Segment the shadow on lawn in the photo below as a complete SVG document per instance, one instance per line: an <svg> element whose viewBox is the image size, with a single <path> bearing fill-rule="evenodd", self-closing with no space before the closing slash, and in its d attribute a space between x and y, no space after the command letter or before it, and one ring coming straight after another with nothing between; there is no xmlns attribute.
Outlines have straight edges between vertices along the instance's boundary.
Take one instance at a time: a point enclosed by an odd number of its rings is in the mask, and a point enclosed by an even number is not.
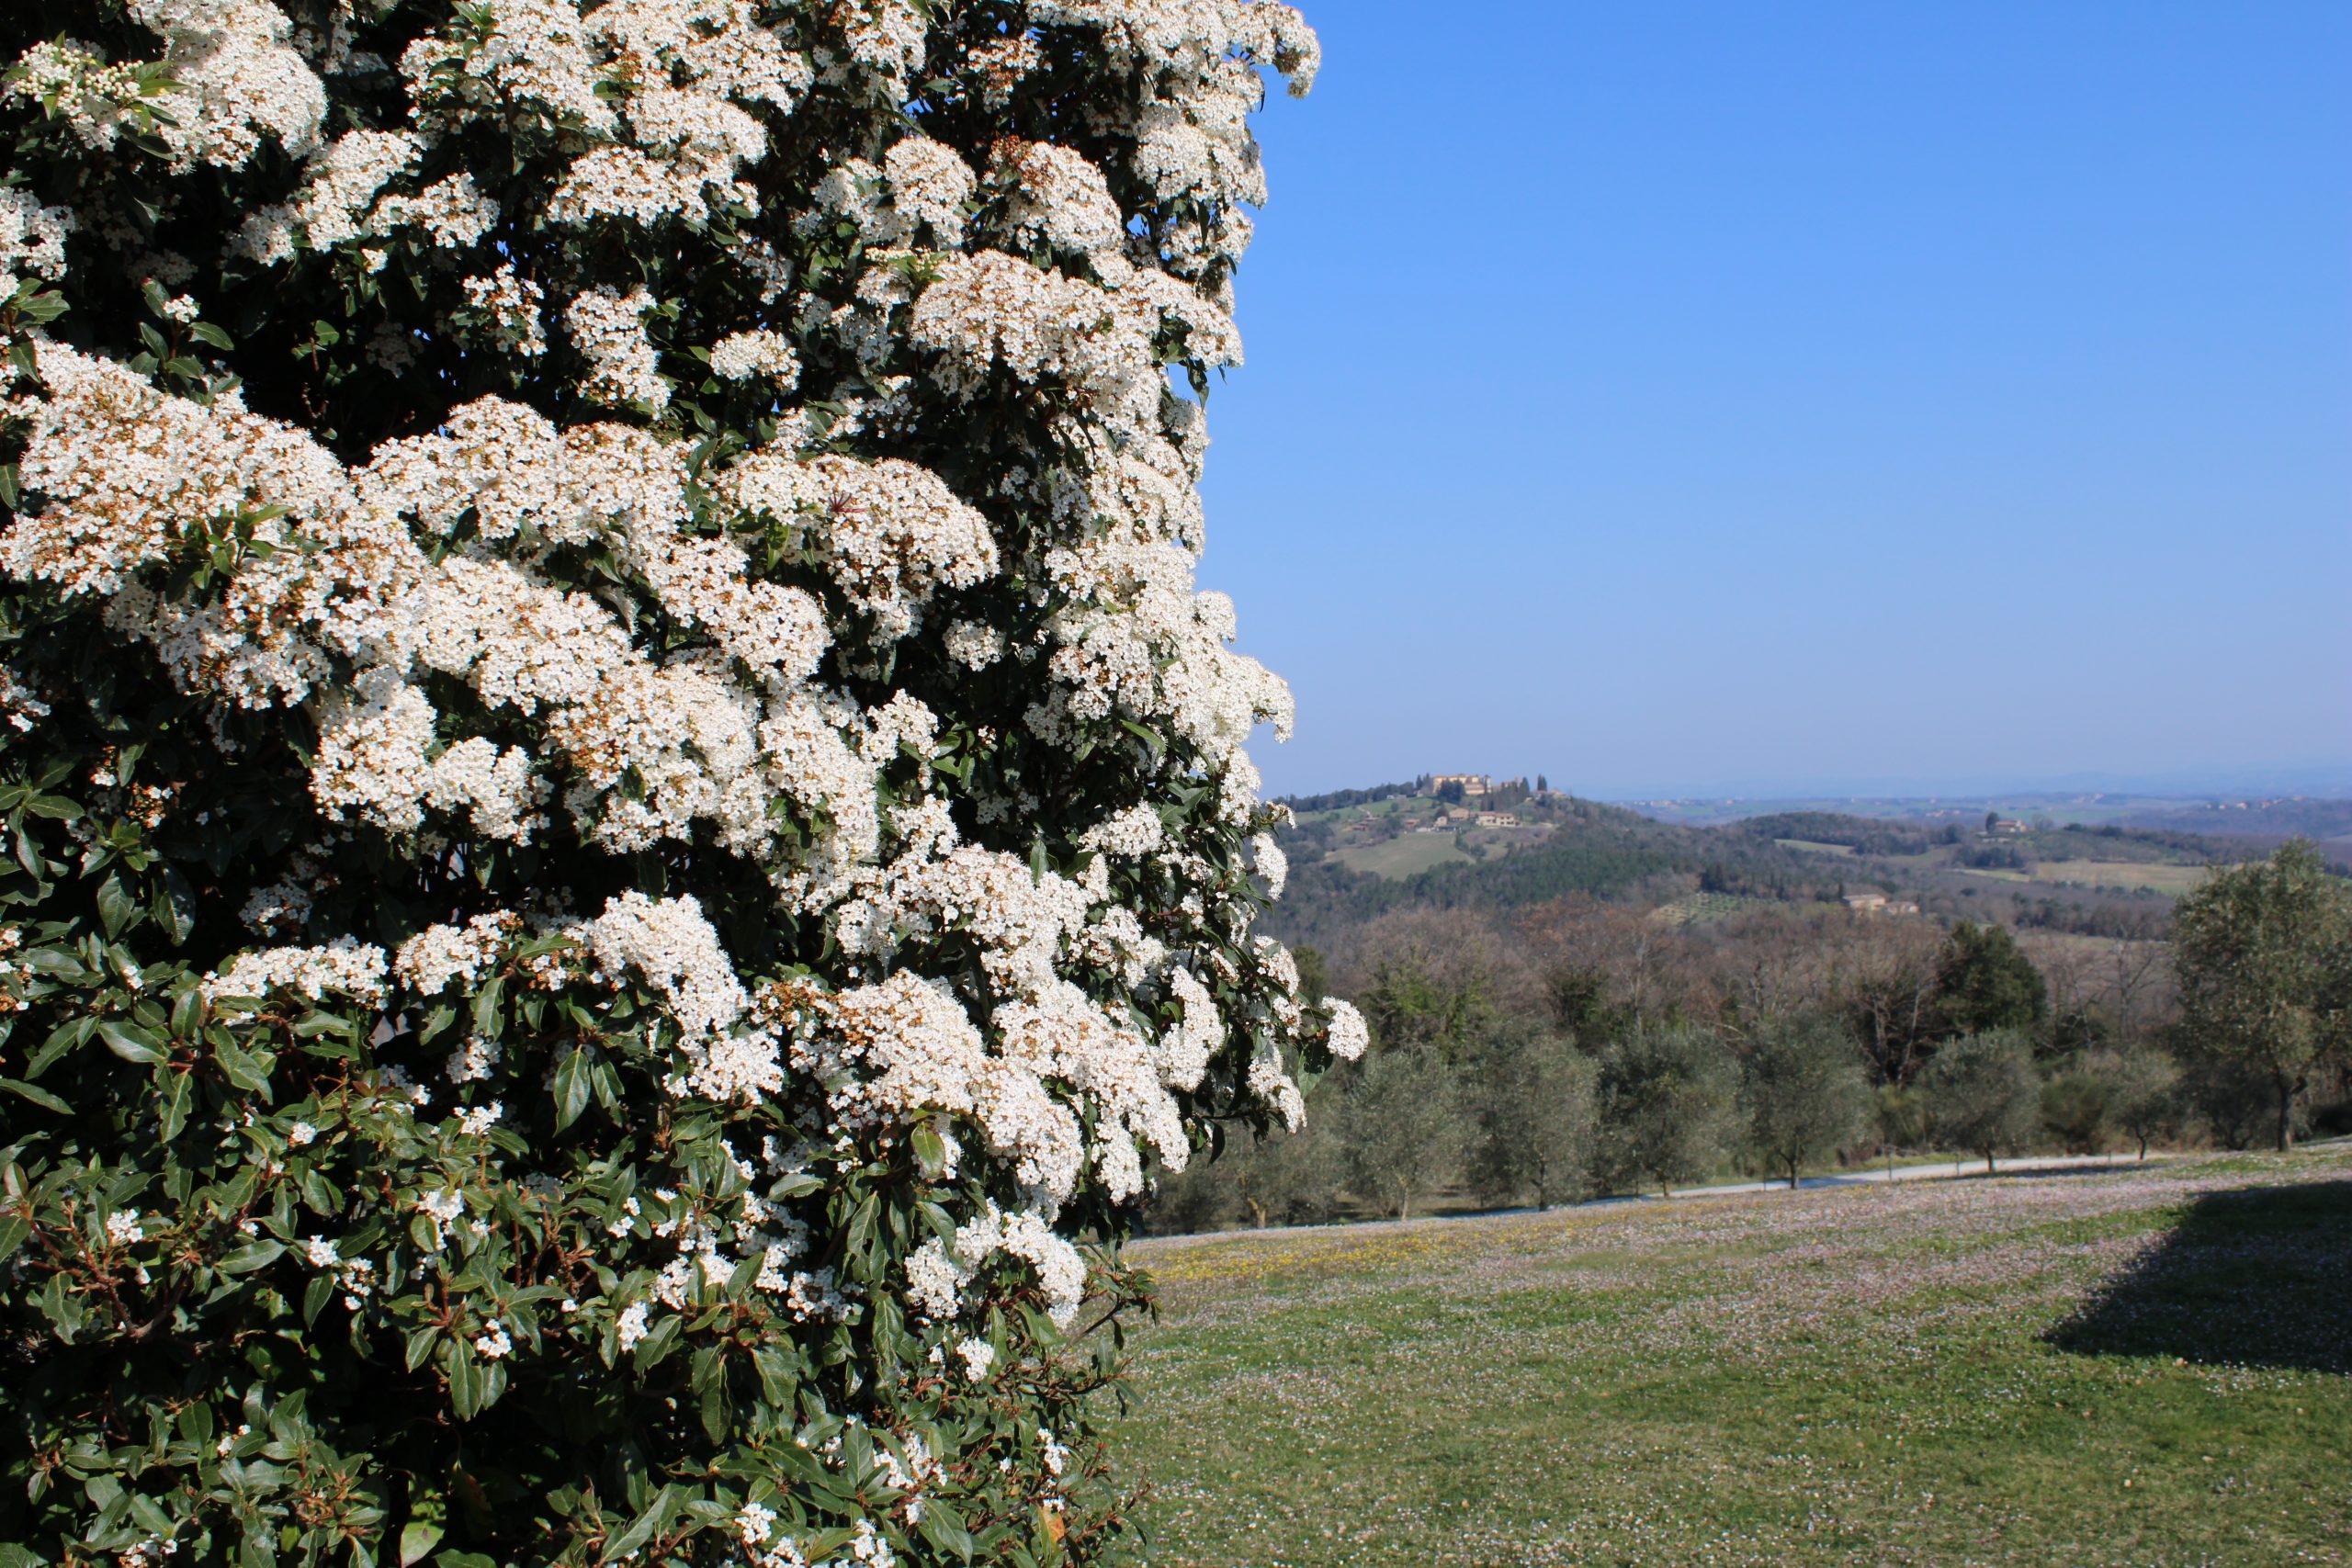
<svg viewBox="0 0 2352 1568"><path fill-rule="evenodd" d="M2053 1347L2077 1354L2170 1357L2196 1363L2273 1367L2352 1374L2352 1181L2339 1180L2222 1192L2197 1200L2184 1218L2135 1263L2110 1280L2077 1312L2044 1335Z"/></svg>

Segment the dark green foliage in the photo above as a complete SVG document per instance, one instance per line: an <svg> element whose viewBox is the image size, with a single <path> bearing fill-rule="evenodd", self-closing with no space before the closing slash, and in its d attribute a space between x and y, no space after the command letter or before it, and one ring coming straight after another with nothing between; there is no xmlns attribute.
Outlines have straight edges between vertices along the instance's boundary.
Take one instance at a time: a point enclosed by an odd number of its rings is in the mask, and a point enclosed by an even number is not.
<svg viewBox="0 0 2352 1568"><path fill-rule="evenodd" d="M2105 1143L2110 1117L2110 1085L2102 1076L2086 1066L2075 1066L2064 1067L2042 1086L2041 1114L2043 1125L2067 1152L2079 1155L2098 1152Z"/></svg>
<svg viewBox="0 0 2352 1568"><path fill-rule="evenodd" d="M1355 1190L1396 1218L1410 1217L1414 1201L1453 1180L1460 1167L1467 1134L1455 1073L1439 1055L1428 1053L1383 1049L1369 1056L1347 1094L1342 1114L1349 1168Z"/></svg>
<svg viewBox="0 0 2352 1568"><path fill-rule="evenodd" d="M1704 1029L1683 1026L1639 1030L1600 1052L1596 1094L1601 1125L1595 1156L1596 1176L1607 1191L1666 1190L1713 1175L1736 1145L1741 1130L1738 1066L1719 1039Z"/></svg>
<svg viewBox="0 0 2352 1568"><path fill-rule="evenodd" d="M1964 923L1953 927L1937 965L1936 1009L1943 1030L1953 1034L1974 1034L1990 1031L2030 1029L2047 1018L2049 1004L2046 982L2005 926Z"/></svg>
<svg viewBox="0 0 2352 1568"><path fill-rule="evenodd" d="M2033 1067L2030 1042L2011 1031L1966 1035L1943 1046L1922 1076L1921 1086L1933 1137L1941 1145L1983 1156L1991 1170L1996 1153L2019 1147L2035 1134L2041 1117L2041 1085Z"/></svg>
<svg viewBox="0 0 2352 1568"><path fill-rule="evenodd" d="M1743 1065L1741 1100L1749 1146L1773 1171L1785 1174L1794 1188L1803 1165L1823 1158L1860 1134L1869 1121L1874 1101L1853 1043L1831 1021L1809 1016L1773 1021L1758 1032Z"/></svg>
<svg viewBox="0 0 2352 1568"><path fill-rule="evenodd" d="M2171 1057L2157 1046L2146 1045L2094 1058L2090 1066L2104 1084L2107 1094L2107 1113L2113 1125L2135 1141L2139 1156L2144 1159L2150 1140L2177 1124L2179 1118L2181 1072Z"/></svg>
<svg viewBox="0 0 2352 1568"><path fill-rule="evenodd" d="M2281 847L2269 861L2222 869L2179 903L2177 912L2177 968L2180 978L2183 1033L2190 1050L2267 1077L2274 1102L2274 1135L2279 1149L2291 1145L2298 1105L2319 1062L2352 1047L2352 889L2330 873L2313 845L2301 840Z"/></svg>
<svg viewBox="0 0 2352 1568"><path fill-rule="evenodd" d="M1532 1199L1540 1207L1583 1194L1597 1134L1596 1063L1562 1037L1521 1025L1493 1031L1473 1058L1464 1095L1473 1129L1465 1175L1473 1189L1490 1202Z"/></svg>

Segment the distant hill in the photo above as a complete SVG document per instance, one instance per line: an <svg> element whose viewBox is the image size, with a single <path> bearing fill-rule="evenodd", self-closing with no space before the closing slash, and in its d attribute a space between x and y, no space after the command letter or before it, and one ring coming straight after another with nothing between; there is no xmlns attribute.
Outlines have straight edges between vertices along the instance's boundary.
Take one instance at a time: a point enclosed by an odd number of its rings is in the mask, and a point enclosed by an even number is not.
<svg viewBox="0 0 2352 1568"><path fill-rule="evenodd" d="M1321 818L1306 815L1285 840L1293 857L1289 889L1270 918L1273 930L1290 940L1317 942L1395 909L1412 908L1510 910L1581 894L1605 898L1621 897L1643 883L1666 878L1694 879L1709 889L1773 897L1834 897L1840 876L1826 857L1795 852L1755 834L1693 829L1658 822L1623 807L1564 798L1514 807L1527 827L1520 832L1471 832L1462 835L1465 852L1433 868L1395 877L1355 868L1341 858L1411 864L1406 854L1368 855L1347 848L1346 811ZM1413 847L1401 834L1381 844ZM1683 890L1661 887L1661 901ZM1452 835L1424 835L1445 843Z"/></svg>
<svg viewBox="0 0 2352 1568"><path fill-rule="evenodd" d="M1503 914L1578 895L1659 908L1662 919L1714 919L1779 904L1820 904L1874 890L1917 905L1925 918L1989 919L2114 937L2161 934L2175 897L2198 885L2207 865L2262 854L2290 822L2304 832L2352 821L2352 803L2324 803L2346 813L2202 809L2189 818L2209 829L2201 833L2170 824L2059 823L2042 813L2023 830L1987 835L1982 815L1905 818L1807 808L1744 815L1705 826L1661 819L1642 810L1552 794L1512 797L1501 815L1478 816L1398 784L1297 800L1297 824L1283 836L1292 864L1287 892L1268 916L1269 930L1287 940L1330 946L1356 927L1396 910L1466 908ZM2352 858L2352 843L2329 842L2335 859Z"/></svg>
<svg viewBox="0 0 2352 1568"><path fill-rule="evenodd" d="M2290 797L2280 799L2177 803L2170 808L2143 808L2127 818L2131 825L2148 829L2244 839L2282 840L2292 837L2308 837L2336 847L2352 846L2352 799Z"/></svg>
<svg viewBox="0 0 2352 1568"><path fill-rule="evenodd" d="M1826 816L1973 829L1989 815L2041 825L2142 828L2275 843L2298 835L2322 840L2352 838L2352 795L2316 794L2238 795L2166 795L2045 792L1926 797L1776 798L1706 797L1650 799L1618 803L1654 819L1694 827ZM1782 832L1781 837L1807 837L1804 833Z"/></svg>

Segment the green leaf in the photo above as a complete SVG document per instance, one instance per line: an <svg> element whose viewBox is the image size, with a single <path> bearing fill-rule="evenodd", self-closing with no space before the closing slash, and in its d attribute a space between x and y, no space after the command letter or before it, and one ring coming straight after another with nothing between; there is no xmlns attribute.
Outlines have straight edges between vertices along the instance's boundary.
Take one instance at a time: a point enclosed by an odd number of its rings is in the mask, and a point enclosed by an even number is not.
<svg viewBox="0 0 2352 1568"><path fill-rule="evenodd" d="M732 1422L732 1404L726 1379L722 1376L712 1382L700 1395L699 1412L704 1430L714 1443L723 1442Z"/></svg>
<svg viewBox="0 0 2352 1568"><path fill-rule="evenodd" d="M26 1076L28 1079L39 1077L67 1051L85 1042L95 1032L95 1021L86 1018L61 1023L27 1062Z"/></svg>
<svg viewBox="0 0 2352 1568"><path fill-rule="evenodd" d="M96 1025L96 1032L113 1054L126 1061L141 1065L151 1065L164 1061L165 1056L153 1033L138 1026L109 1020L100 1020Z"/></svg>
<svg viewBox="0 0 2352 1568"><path fill-rule="evenodd" d="M254 1093L266 1093L269 1088L269 1070L273 1063L268 1057L224 1043L215 1046L215 1058L224 1076L232 1085Z"/></svg>
<svg viewBox="0 0 2352 1568"><path fill-rule="evenodd" d="M761 1382L763 1397L766 1404L778 1410L786 1410L798 1381L790 1358L775 1347L763 1347L752 1351L752 1361Z"/></svg>
<svg viewBox="0 0 2352 1568"><path fill-rule="evenodd" d="M62 1115L71 1113L72 1108L69 1103L55 1094L28 1083L13 1079L0 1078L0 1089L6 1089L42 1108Z"/></svg>
<svg viewBox="0 0 2352 1568"><path fill-rule="evenodd" d="M444 1531L439 1526L420 1521L412 1521L404 1527L400 1536L398 1560L401 1568L410 1568L432 1551L443 1537Z"/></svg>
<svg viewBox="0 0 2352 1568"><path fill-rule="evenodd" d="M486 1038L497 1038L499 1032L500 1009L503 992L503 981L492 976L475 996L472 1013L475 1032Z"/></svg>
<svg viewBox="0 0 2352 1568"><path fill-rule="evenodd" d="M162 885L154 902L154 914L170 934L174 945L183 944L195 929L196 894L178 869L166 867L163 873Z"/></svg>
<svg viewBox="0 0 2352 1568"><path fill-rule="evenodd" d="M847 1230L846 1249L851 1255L863 1255L873 1244L879 1215L879 1201L876 1194L869 1192L857 1205L852 1215Z"/></svg>
<svg viewBox="0 0 2352 1568"><path fill-rule="evenodd" d="M460 1341L453 1342L448 1374L448 1384L454 1413L462 1420L469 1420L483 1408L486 1385L481 1364Z"/></svg>
<svg viewBox="0 0 2352 1568"><path fill-rule="evenodd" d="M591 1062L585 1050L574 1048L566 1055L557 1068L554 1082L557 1109L556 1127L560 1131L571 1125L584 1111L591 1097L592 1083Z"/></svg>
<svg viewBox="0 0 2352 1568"><path fill-rule="evenodd" d="M675 1485L665 1485L648 1508L625 1531L606 1543L601 1558L602 1562L609 1562L631 1556L643 1548L654 1537L673 1507Z"/></svg>
<svg viewBox="0 0 2352 1568"><path fill-rule="evenodd" d="M943 1552L952 1552L964 1562L971 1562L975 1550L973 1539L961 1518L937 1497L925 1498L918 1529L932 1545Z"/></svg>
<svg viewBox="0 0 2352 1568"><path fill-rule="evenodd" d="M215 1265L216 1271L228 1275L240 1275L255 1271L277 1260L286 1250L282 1243L273 1240L260 1240L249 1244L221 1258Z"/></svg>
<svg viewBox="0 0 2352 1568"><path fill-rule="evenodd" d="M662 1317L632 1351L633 1365L640 1373L650 1370L677 1347L682 1332L682 1319L672 1313Z"/></svg>
<svg viewBox="0 0 2352 1568"><path fill-rule="evenodd" d="M232 351L235 345L229 334L217 325L204 321L190 324L190 336L198 341L223 351ZM402 1568L413 1559L403 1557Z"/></svg>
<svg viewBox="0 0 2352 1568"><path fill-rule="evenodd" d="M167 1143L177 1138L185 1127L192 1097L192 1074L178 1073L170 1076L166 1086L160 1096L159 1128L161 1138Z"/></svg>
<svg viewBox="0 0 2352 1568"><path fill-rule="evenodd" d="M142 915L135 900L125 887L118 873L109 873L100 883L96 895L96 905L107 935L110 942Z"/></svg>

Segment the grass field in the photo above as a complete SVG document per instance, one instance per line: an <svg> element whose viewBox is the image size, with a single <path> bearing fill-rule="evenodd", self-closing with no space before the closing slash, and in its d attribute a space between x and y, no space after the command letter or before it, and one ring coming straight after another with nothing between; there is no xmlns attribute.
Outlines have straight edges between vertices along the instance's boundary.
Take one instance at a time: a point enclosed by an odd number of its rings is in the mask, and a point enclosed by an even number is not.
<svg viewBox="0 0 2352 1568"><path fill-rule="evenodd" d="M2033 866L2033 877L2041 882L2123 889L2151 888L2177 896L2192 890L2205 880L2210 871L2204 866L2161 863L2084 861L2040 862Z"/></svg>
<svg viewBox="0 0 2352 1568"><path fill-rule="evenodd" d="M1468 862L1471 858L1461 851L1453 833L1408 833L1379 843L1353 846L1336 852L1332 857L1351 869L1390 878L1408 877L1447 863Z"/></svg>
<svg viewBox="0 0 2352 1568"><path fill-rule="evenodd" d="M1153 1243L1136 1249L1162 1284L1164 1318L1137 1342L1137 1407L1119 1440L1151 1488L1145 1507L1166 1568L1300 1568L1345 1564L1871 1565L2249 1565L2352 1562L2352 1151L2333 1149L2061 1177L2006 1178Z"/></svg>

